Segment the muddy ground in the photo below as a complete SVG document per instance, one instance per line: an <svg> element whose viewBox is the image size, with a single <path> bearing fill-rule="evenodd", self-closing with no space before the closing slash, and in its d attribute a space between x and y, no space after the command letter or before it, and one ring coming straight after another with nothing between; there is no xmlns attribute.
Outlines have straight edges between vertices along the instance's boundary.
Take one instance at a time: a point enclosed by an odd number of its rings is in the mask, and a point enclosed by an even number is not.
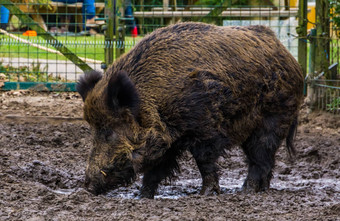
<svg viewBox="0 0 340 221"><path fill-rule="evenodd" d="M183 157L181 172L174 181L162 183L155 200L136 198L141 185L139 180L128 188L122 188L101 196L95 196L82 189L87 155L91 145L91 135L88 125L82 119L82 100L74 93L39 93L27 91L0 92L0 220L201 220L340 220L340 117L325 113L307 114L305 108L301 112L300 124L296 140L297 156L295 162L290 161L283 145L277 155L277 164L270 190L264 193L248 194L239 192L247 171L243 153L237 148L228 151L228 157L220 159L222 195L214 196L200 196L200 175L189 154Z"/></svg>

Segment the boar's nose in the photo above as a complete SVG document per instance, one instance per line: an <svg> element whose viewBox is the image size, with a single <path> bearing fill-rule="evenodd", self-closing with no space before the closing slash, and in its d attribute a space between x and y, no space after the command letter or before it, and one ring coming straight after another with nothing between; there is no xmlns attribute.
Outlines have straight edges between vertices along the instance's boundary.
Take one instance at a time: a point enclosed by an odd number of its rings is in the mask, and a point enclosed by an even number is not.
<svg viewBox="0 0 340 221"><path fill-rule="evenodd" d="M99 195L99 193L98 193L93 185L90 185L86 187L86 190L91 193L95 195Z"/></svg>
<svg viewBox="0 0 340 221"><path fill-rule="evenodd" d="M85 188L86 190L95 195L98 195L99 194L97 190L93 184L87 176L85 178L85 184L84 182Z"/></svg>

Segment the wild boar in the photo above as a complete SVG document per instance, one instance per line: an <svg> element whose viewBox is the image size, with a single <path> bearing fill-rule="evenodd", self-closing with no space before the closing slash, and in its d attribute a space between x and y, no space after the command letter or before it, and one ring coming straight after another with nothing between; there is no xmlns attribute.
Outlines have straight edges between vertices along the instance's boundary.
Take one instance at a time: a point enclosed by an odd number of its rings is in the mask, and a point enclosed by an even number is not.
<svg viewBox="0 0 340 221"><path fill-rule="evenodd" d="M236 27L221 27L200 23L179 23L155 31L141 40L132 50L113 63L103 75L99 72L93 71L84 75L77 84L77 89L84 102L84 118L93 130L93 147L89 155L86 171L85 186L91 193L100 194L123 185L129 185L134 181L138 173L144 173L140 197L153 198L160 182L166 178L170 178L178 169L178 159L185 150L189 150L196 162L202 177L202 185L201 194L212 194L220 192L217 159L224 154L225 150L234 146L240 146L246 155L248 166L248 174L243 186L247 191L262 191L269 188L275 159L275 154L284 139L289 153L294 153L293 138L296 130L298 113L303 95L303 77L299 64L280 42L269 28L262 26Z"/></svg>

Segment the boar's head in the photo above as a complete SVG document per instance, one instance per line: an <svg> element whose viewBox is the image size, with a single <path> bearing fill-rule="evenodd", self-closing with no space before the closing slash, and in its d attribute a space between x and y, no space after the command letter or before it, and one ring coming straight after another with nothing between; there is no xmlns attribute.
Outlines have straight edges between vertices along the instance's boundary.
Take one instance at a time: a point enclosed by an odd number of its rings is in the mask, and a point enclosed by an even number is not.
<svg viewBox="0 0 340 221"><path fill-rule="evenodd" d="M91 127L93 135L93 146L89 155L86 169L85 186L89 191L95 194L104 193L119 186L129 184L135 179L136 173L133 156L133 152L138 141L138 130L139 126L137 121L139 105L139 97L136 89L126 72L120 71L112 74L102 76L100 72L92 71L84 75L79 81L77 85L77 90L82 97L84 102L84 119L88 122Z"/></svg>

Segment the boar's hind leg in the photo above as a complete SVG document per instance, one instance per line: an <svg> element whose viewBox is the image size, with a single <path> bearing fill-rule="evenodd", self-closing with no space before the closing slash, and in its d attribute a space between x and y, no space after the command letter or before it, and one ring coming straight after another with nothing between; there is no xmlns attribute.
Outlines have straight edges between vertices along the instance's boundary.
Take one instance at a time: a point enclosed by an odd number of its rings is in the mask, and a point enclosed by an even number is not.
<svg viewBox="0 0 340 221"><path fill-rule="evenodd" d="M203 195L211 195L215 193L219 194L220 192L219 181L218 171L218 167L216 164L217 159L220 155L218 150L212 146L213 141L212 143L205 143L206 145L195 146L190 148L190 152L191 152L195 160L201 174L202 178L202 188L200 194Z"/></svg>
<svg viewBox="0 0 340 221"><path fill-rule="evenodd" d="M247 156L248 166L248 174L243 186L243 189L247 191L263 191L269 188L271 177L272 179L272 170L274 166L275 162L275 154L283 139L286 132L284 128L288 128L282 124L282 118L271 117L264 120L262 128L257 128L253 133L242 145L243 150Z"/></svg>

